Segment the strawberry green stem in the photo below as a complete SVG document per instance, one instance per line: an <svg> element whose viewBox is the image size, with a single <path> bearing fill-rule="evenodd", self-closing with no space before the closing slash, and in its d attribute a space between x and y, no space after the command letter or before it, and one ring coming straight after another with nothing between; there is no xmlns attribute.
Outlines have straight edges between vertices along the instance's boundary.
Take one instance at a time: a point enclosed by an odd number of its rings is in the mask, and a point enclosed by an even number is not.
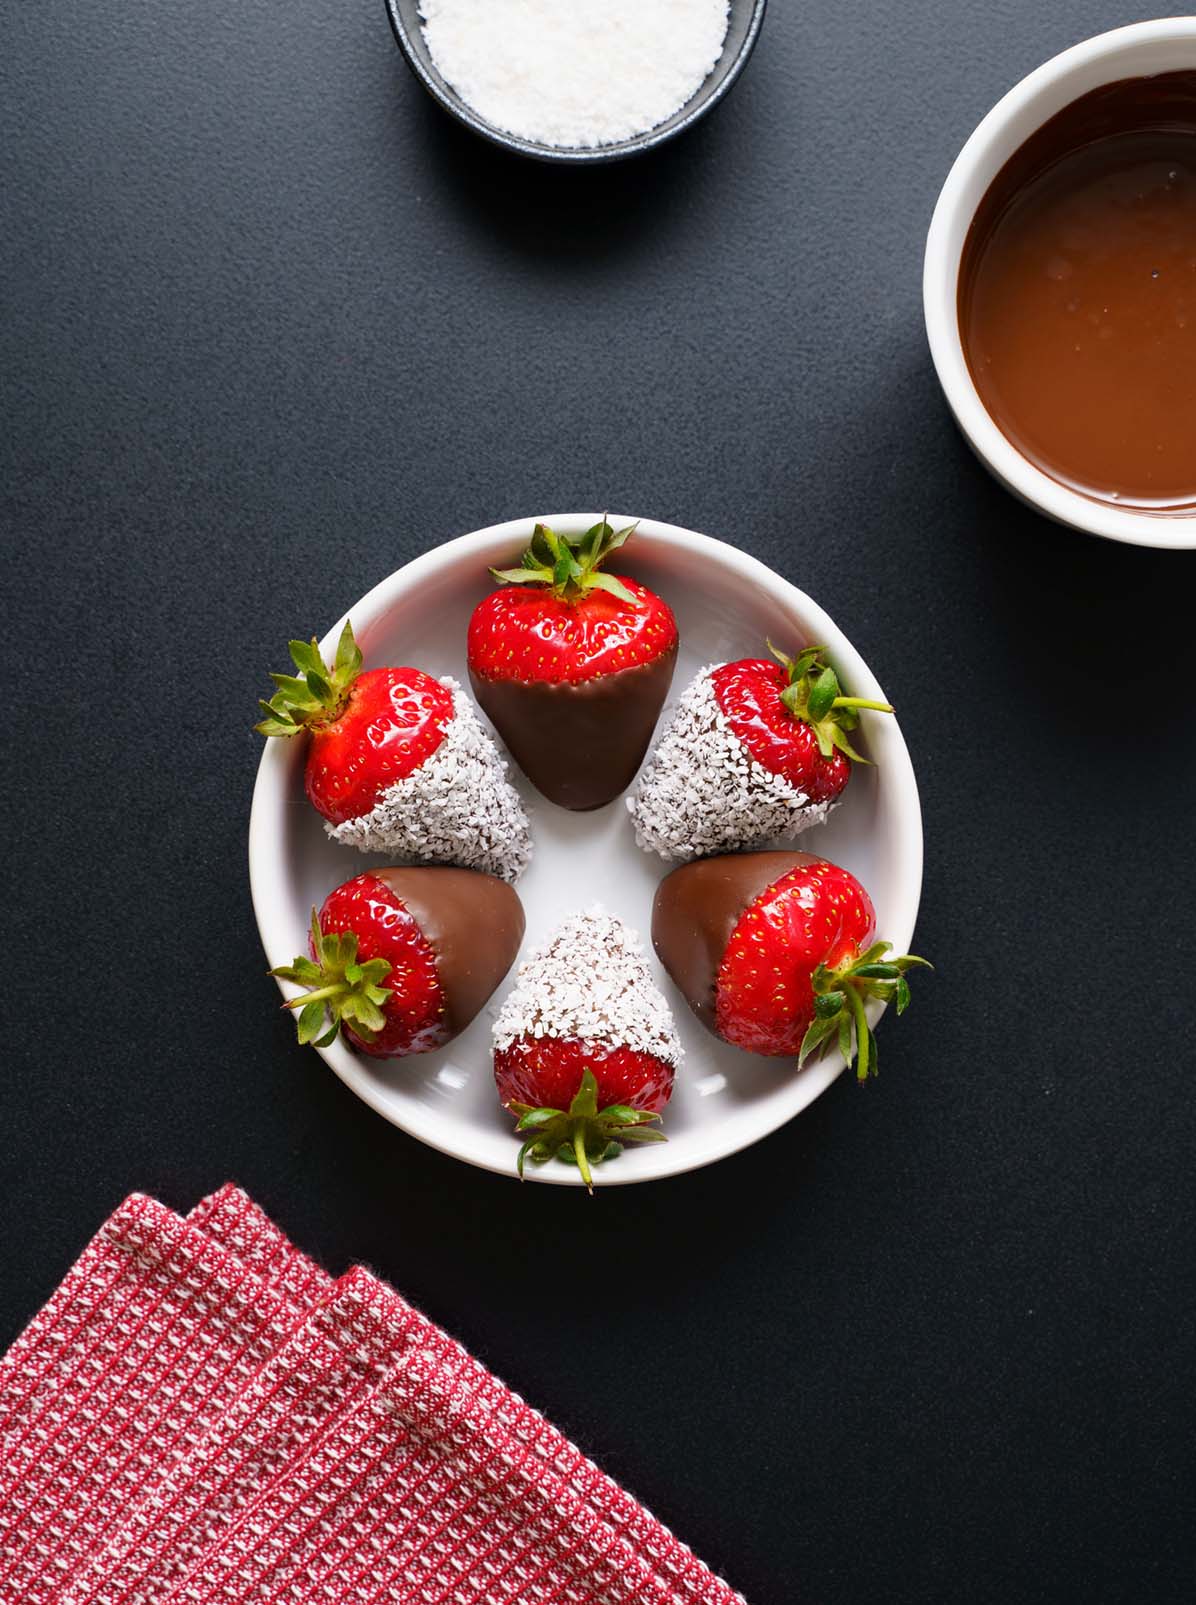
<svg viewBox="0 0 1196 1605"><path fill-rule="evenodd" d="M833 699L831 704L832 708L846 708L867 709L891 714L895 711L892 705L885 703L859 698L840 696Z"/></svg>
<svg viewBox="0 0 1196 1605"><path fill-rule="evenodd" d="M622 547L634 532L635 524L616 532L605 517L579 537L561 536L544 524L535 524L531 541L521 558L519 567L512 569L490 569L492 577L501 584L538 585L548 586L558 598L573 603L594 589L605 591L628 603L634 603L636 598L629 588L615 576L601 572L601 566L610 555Z"/></svg>
<svg viewBox="0 0 1196 1605"><path fill-rule="evenodd" d="M857 1077L862 1082L877 1073L878 1058L875 1038L867 1021L865 1004L868 997L894 1002L899 1016L909 1004L910 994L905 972L914 967L932 968L925 959L910 954L889 956L890 943L875 942L863 953L854 952L833 969L823 962L816 967L810 980L815 1002L814 1015L800 1046L799 1065L828 1038L836 1037L847 1065L855 1058Z"/></svg>
<svg viewBox="0 0 1196 1605"><path fill-rule="evenodd" d="M858 1080L863 1081L868 1078L870 1054L871 1032L867 1022L863 999L859 991L853 985L844 989L855 1020L856 1070Z"/></svg>
<svg viewBox="0 0 1196 1605"><path fill-rule="evenodd" d="M284 1009L297 1011L297 1031L300 1044L314 1043L318 1047L332 1043L343 1025L349 1025L357 1037L366 1042L372 1041L385 1022L383 1007L394 994L380 984L389 976L392 968L388 960L379 958L358 962L358 938L353 932L325 933L321 927L318 912L313 906L310 927L312 957L300 954L291 965L276 967L268 973L302 986L306 990L283 1004Z"/></svg>
<svg viewBox="0 0 1196 1605"><path fill-rule="evenodd" d="M277 688L271 700L259 702L266 717L254 729L269 737L291 737L306 728L317 727L335 720L343 711L353 684L361 670L363 658L355 640L350 621L346 621L339 639L333 664L327 665L320 654L318 642L314 636L309 644L295 639L288 644L297 675L274 674L270 676Z"/></svg>
<svg viewBox="0 0 1196 1605"><path fill-rule="evenodd" d="M343 996L349 989L345 984L332 984L301 995L284 1003L283 1007L287 1009L293 1009L301 1007L308 1003L319 1001L329 998Z"/></svg>
<svg viewBox="0 0 1196 1605"><path fill-rule="evenodd" d="M592 1195L593 1189L593 1180L589 1165L585 1144L586 1132L583 1124L579 1123L574 1127L573 1138L573 1147L579 1171L588 1190Z"/></svg>
<svg viewBox="0 0 1196 1605"><path fill-rule="evenodd" d="M833 666L827 662L822 647L807 647L791 658L768 641L769 650L785 671L787 683L781 693L781 702L794 718L807 724L814 730L822 756L829 759L837 751L853 762L868 762L851 745L848 734L858 726L860 709L892 714L892 705L880 701L844 695Z"/></svg>
<svg viewBox="0 0 1196 1605"><path fill-rule="evenodd" d="M587 1067L567 1110L510 1102L509 1109L518 1116L516 1133L528 1133L517 1157L516 1170L522 1180L526 1158L540 1165L554 1158L575 1164L589 1192L593 1192L592 1165L617 1155L624 1142L656 1142L666 1140L662 1134L645 1128L659 1118L658 1114L615 1103L599 1110L597 1101L598 1085L592 1070Z"/></svg>

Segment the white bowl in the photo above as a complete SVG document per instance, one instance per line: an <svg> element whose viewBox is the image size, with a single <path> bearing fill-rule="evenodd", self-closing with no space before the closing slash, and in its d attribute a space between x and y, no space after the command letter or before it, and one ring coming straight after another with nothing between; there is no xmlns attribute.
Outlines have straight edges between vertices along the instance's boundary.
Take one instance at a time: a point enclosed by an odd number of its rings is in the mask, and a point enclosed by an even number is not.
<svg viewBox="0 0 1196 1605"><path fill-rule="evenodd" d="M967 440L993 474L1023 500L1059 522L1116 541L1162 548L1196 548L1196 513L1120 508L1086 497L1048 476L1022 456L990 417L971 379L960 336L956 301L961 254L973 216L988 187L1006 161L1047 120L1086 93L1120 79L1196 67L1196 17L1177 17L1132 25L1099 35L1059 54L1018 83L984 118L958 155L939 196L927 237L923 281L924 312L931 352L946 398Z"/></svg>
<svg viewBox="0 0 1196 1605"><path fill-rule="evenodd" d="M853 694L884 701L883 691L854 647L810 598L754 559L710 537L642 518L620 567L659 591L675 610L682 638L673 697L704 664L761 653L766 636L784 646L823 644ZM600 1167L602 1186L642 1181L684 1172L735 1152L771 1132L810 1103L844 1068L840 1055L830 1052L798 1073L792 1061L756 1058L717 1041L700 1026L653 957L653 968L674 1012L686 1053L664 1121L668 1142L629 1151ZM319 1051L346 1084L387 1119L435 1148L478 1166L513 1176L517 1147L510 1118L498 1103L492 1075L489 1031L506 983L468 1030L441 1051L389 1062L360 1057L342 1039ZM524 518L451 540L408 564L371 590L349 613L368 666L410 663L466 682L465 643L469 613L490 588L488 565L509 566L527 541L534 520ZM254 909L270 966L285 964L305 948L310 912L334 886L385 860L333 844L303 793L304 740L265 742L254 793L248 837ZM799 845L843 864L861 879L876 905L879 934L904 952L910 946L922 882L921 812L911 763L896 718L866 714L859 733L876 767L859 766L830 822L807 833ZM524 952L542 942L567 913L600 903L636 928L648 948L652 896L668 865L637 848L623 798L593 813L571 814L540 798L511 763L511 772L529 811L535 848L532 863L517 887L528 917ZM576 1169L552 1162L527 1168L529 1178L580 1186ZM561 532L580 533L602 515L578 513L547 518ZM329 654L344 621L340 619L322 643Z"/></svg>

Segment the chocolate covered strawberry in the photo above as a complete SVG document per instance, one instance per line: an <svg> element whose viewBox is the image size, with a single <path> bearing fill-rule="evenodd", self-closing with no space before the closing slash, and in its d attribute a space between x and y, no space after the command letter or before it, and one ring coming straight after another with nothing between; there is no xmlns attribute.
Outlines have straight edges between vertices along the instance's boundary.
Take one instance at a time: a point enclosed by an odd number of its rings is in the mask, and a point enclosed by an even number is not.
<svg viewBox="0 0 1196 1605"><path fill-rule="evenodd" d="M375 1057L400 1057L430 1051L447 1043L469 1025L511 967L524 934L524 913L517 894L503 880L467 869L415 866L372 870L336 888L313 914L308 954L269 973L304 987L303 993L283 1006L298 1011L298 1041L326 1045L341 1031L360 1051Z"/></svg>
<svg viewBox="0 0 1196 1605"><path fill-rule="evenodd" d="M324 664L316 641L289 643L297 675L272 675L278 689L271 701L261 703L267 717L255 728L268 737L291 737L304 730L310 736L304 776L307 796L325 819L328 834L344 844L401 858L466 865L514 881L527 865L531 850L528 821L497 750L459 684L450 678L437 679L415 667L388 667L366 670L349 621L345 623L332 666Z"/></svg>
<svg viewBox="0 0 1196 1605"><path fill-rule="evenodd" d="M806 648L791 660L769 645L775 659L748 659L705 667L684 691L628 802L639 846L678 861L791 838L825 819L849 780L853 762L866 762L849 741L864 709L893 712L888 704L845 695L821 648Z"/></svg>
<svg viewBox="0 0 1196 1605"><path fill-rule="evenodd" d="M855 1057L860 1080L876 1072L876 1045L864 1011L869 998L895 1002L900 1015L910 1001L905 971L927 962L912 955L889 956L889 943L875 941L875 915L866 890L847 870L806 853L775 851L713 857L675 870L660 883L654 903L652 934L658 956L702 1023L722 1039L755 1054L806 1056L828 1038L835 1038L847 1064Z"/></svg>
<svg viewBox="0 0 1196 1605"><path fill-rule="evenodd" d="M681 1051L669 1009L653 980L638 936L619 919L596 910L567 918L546 945L523 964L493 1028L495 1077L501 1102L518 1117L516 1130L525 1137L516 1165L522 1177L526 1158L542 1164L554 1157L577 1165L588 1188L592 1189L592 1166L618 1154L622 1144L664 1140L652 1126L669 1100Z"/></svg>
<svg viewBox="0 0 1196 1605"><path fill-rule="evenodd" d="M678 645L677 627L669 606L638 581L602 572L601 564L628 541L634 525L616 532L605 519L580 537L565 537L538 523L520 568L490 571L503 587L475 608L468 631L468 666L475 697L532 783L551 801L571 810L587 810L606 805L628 787L642 761L671 681Z"/></svg>

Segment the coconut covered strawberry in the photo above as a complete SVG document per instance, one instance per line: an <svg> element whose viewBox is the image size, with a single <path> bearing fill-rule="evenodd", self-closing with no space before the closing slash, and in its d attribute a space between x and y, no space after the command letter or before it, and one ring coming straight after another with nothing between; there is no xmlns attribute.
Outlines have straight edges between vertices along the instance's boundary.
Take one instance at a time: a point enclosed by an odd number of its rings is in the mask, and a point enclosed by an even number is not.
<svg viewBox="0 0 1196 1605"><path fill-rule="evenodd" d="M379 869L359 876L332 891L319 911L313 910L308 955L269 972L305 989L283 1006L296 1011L299 1041L327 1045L341 1031L359 1050L374 1057L395 1058L430 1051L450 1041L471 1023L512 965L524 933L524 913L512 887L493 876L459 868L411 866Z"/></svg>
<svg viewBox="0 0 1196 1605"><path fill-rule="evenodd" d="M635 526L616 531L604 520L579 537L560 536L543 524L537 525L519 568L490 571L503 588L481 601L472 616L468 634L468 665L473 692L528 778L552 802L572 810L590 810L610 802L628 787L643 759L671 681L678 645L677 625L667 604L638 581L604 572L602 564L628 541Z"/></svg>
<svg viewBox="0 0 1196 1605"><path fill-rule="evenodd" d="M652 1127L670 1098L681 1049L668 1006L654 982L639 937L619 919L596 909L567 918L548 943L525 962L493 1028L495 1079L502 1104L518 1117L517 1130L525 1139L516 1161L521 1176L527 1158L540 1165L554 1158L577 1165L587 1186L592 1189L592 1167L619 1154L622 1144L664 1140Z"/></svg>
<svg viewBox="0 0 1196 1605"><path fill-rule="evenodd" d="M388 667L366 670L349 621L345 623L332 666L324 663L316 641L289 643L297 674L272 676L278 690L262 707L266 716L255 728L265 736L287 738L306 732L309 738L304 777L308 798L325 819L328 835L346 845L403 859L458 864L515 881L526 866L531 850L528 820L497 750L460 685L449 677L438 679L415 667Z"/></svg>
<svg viewBox="0 0 1196 1605"><path fill-rule="evenodd" d="M862 884L844 868L805 853L777 851L720 856L683 866L664 878L655 896L652 935L659 958L701 1022L721 1039L755 1054L804 1058L830 1037L836 1041L848 1065L854 1056L861 1081L877 1071L876 1044L864 1011L868 999L894 1001L899 1015L910 1001L906 972L927 962L912 955L890 956L890 944L876 940L874 907Z"/></svg>
<svg viewBox="0 0 1196 1605"><path fill-rule="evenodd" d="M847 696L820 648L807 648L791 659L771 647L773 659L748 659L705 667L684 691L628 802L639 845L674 862L793 838L826 818L848 783L853 763L866 762L850 743L863 709L892 713L888 704Z"/></svg>

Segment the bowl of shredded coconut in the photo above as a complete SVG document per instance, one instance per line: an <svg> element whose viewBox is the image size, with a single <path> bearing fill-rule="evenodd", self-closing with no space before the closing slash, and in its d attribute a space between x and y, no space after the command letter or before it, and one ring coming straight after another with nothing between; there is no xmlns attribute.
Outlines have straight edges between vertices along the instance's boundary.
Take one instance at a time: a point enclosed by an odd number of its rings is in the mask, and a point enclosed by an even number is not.
<svg viewBox="0 0 1196 1605"><path fill-rule="evenodd" d="M386 0L397 42L416 77L439 103L461 122L501 147L545 160L584 163L618 159L656 147L691 126L726 95L747 61L761 28L766 0Z"/></svg>

